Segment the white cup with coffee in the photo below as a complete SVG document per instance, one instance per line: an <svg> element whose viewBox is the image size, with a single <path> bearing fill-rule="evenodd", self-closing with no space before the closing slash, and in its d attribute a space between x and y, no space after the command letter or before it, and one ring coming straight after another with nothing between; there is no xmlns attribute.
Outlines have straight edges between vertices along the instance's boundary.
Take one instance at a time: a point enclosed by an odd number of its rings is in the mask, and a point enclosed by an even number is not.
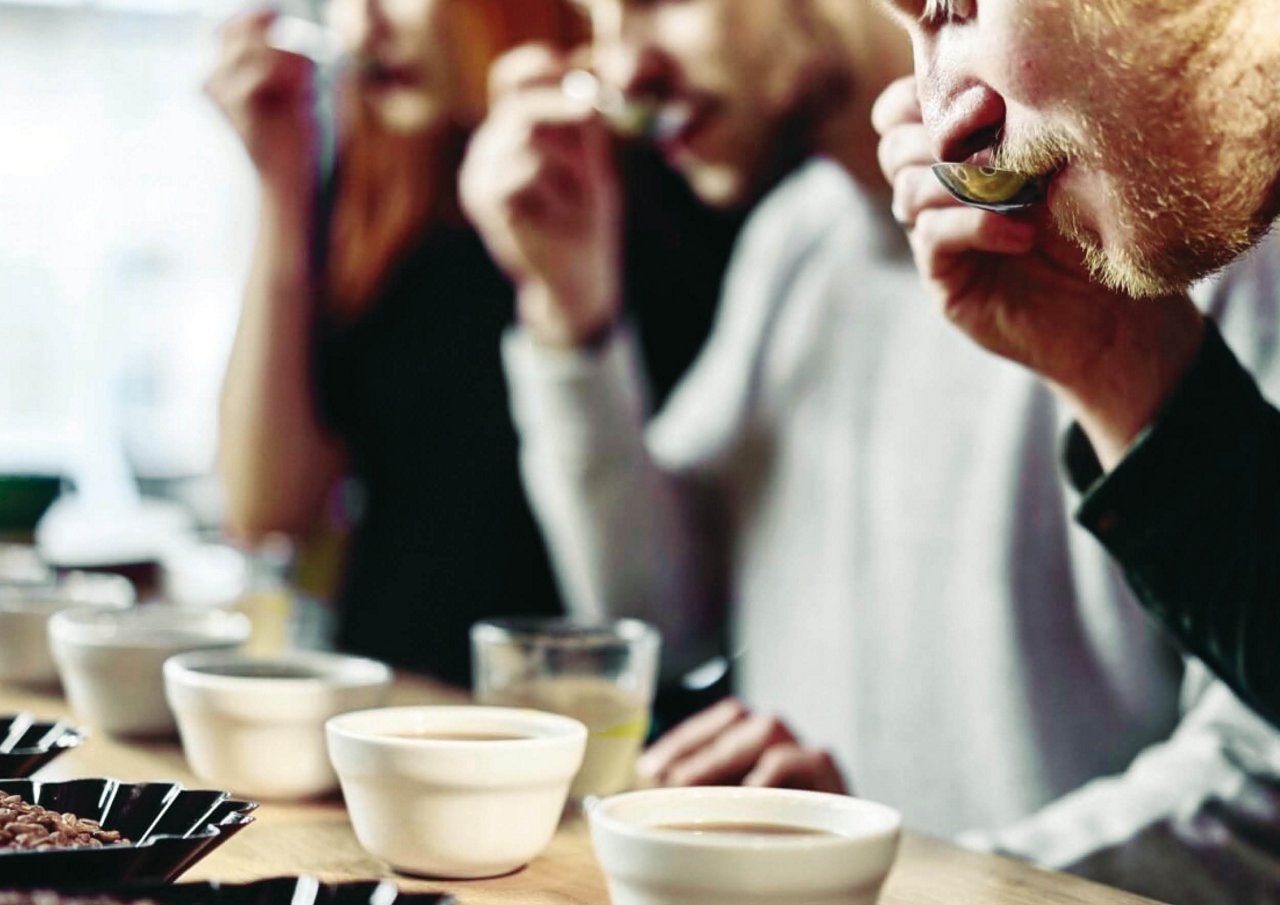
<svg viewBox="0 0 1280 905"><path fill-rule="evenodd" d="M796 790L732 787L658 789L627 793L596 802L588 811L595 852L607 878L613 905L873 905L896 857L902 817L891 807L848 796Z"/></svg>
<svg viewBox="0 0 1280 905"><path fill-rule="evenodd" d="M405 874L445 878L479 878L506 874L523 866L539 854L551 840L563 811L571 781L580 765L588 733L580 722L560 715L529 710L475 706L443 707L389 707L346 714L328 720L326 730L330 759L338 775L357 838L365 849Z"/></svg>

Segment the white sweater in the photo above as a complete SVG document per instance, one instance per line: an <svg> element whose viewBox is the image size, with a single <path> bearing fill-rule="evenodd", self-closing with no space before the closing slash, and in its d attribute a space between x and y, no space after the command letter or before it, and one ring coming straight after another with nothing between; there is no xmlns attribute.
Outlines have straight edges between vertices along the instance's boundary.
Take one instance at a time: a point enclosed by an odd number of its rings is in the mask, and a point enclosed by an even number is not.
<svg viewBox="0 0 1280 905"><path fill-rule="evenodd" d="M899 807L912 828L1000 847L1057 866L1079 865L1188 801L1182 773L1218 741L1175 742L1156 750L1157 774L1117 780L1076 807L1070 798L1037 821L1036 811L1092 779L1121 773L1143 749L1169 739L1176 725L1182 668L1094 540L1070 521L1073 502L1057 466L1057 441L1067 418L1030 374L978 350L927 302L898 229L832 164L815 160L778 188L753 214L731 263L718 322L704 352L663 411L648 421L635 345L625 330L596 352L568 354L541 349L516 330L505 348L527 484L572 607L582 614L636 615L659 624L679 661L690 661L727 604L737 647L739 692L751 706L783 716L809 743L834 749L861 794ZM1095 876L1139 889L1151 866L1103 867ZM1216 761L1190 795L1221 784Z"/></svg>

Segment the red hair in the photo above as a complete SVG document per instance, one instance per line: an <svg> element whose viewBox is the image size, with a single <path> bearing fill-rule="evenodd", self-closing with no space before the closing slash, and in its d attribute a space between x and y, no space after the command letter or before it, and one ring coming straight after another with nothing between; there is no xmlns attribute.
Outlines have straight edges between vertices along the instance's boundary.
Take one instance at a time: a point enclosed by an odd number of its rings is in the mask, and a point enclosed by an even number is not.
<svg viewBox="0 0 1280 905"><path fill-rule="evenodd" d="M520 43L539 42L568 49L586 37L582 17L563 0L440 0L450 5L443 17L455 55L460 103L451 123L428 134L399 134L388 130L360 100L358 90L341 91L339 115L344 136L339 149L340 164L327 251L326 298L332 309L351 316L363 311L376 294L387 271L412 242L433 224L459 220L455 180L467 137L485 111L489 67L498 56Z"/></svg>

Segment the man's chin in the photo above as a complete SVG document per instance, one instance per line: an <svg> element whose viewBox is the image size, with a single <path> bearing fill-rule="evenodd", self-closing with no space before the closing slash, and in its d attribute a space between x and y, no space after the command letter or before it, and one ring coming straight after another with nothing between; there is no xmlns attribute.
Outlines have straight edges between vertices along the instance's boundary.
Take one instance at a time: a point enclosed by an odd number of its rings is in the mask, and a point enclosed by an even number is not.
<svg viewBox="0 0 1280 905"><path fill-rule="evenodd" d="M1226 245L1190 247L1186 242L1168 242L1152 236L1138 237L1100 242L1095 234L1082 231L1078 233L1065 233L1082 249L1085 263L1093 279L1107 288L1134 298L1158 298L1183 293L1196 282L1220 269L1245 250Z"/></svg>
<svg viewBox="0 0 1280 905"><path fill-rule="evenodd" d="M1052 215L1058 231L1081 250L1083 262L1093 281L1108 289L1136 298L1162 297L1182 291L1204 273L1195 273L1187 265L1189 261L1158 236L1149 233L1143 234L1125 225L1109 204L1093 205L1084 203L1091 199L1062 192L1051 198Z"/></svg>
<svg viewBox="0 0 1280 905"><path fill-rule="evenodd" d="M1195 280L1181 274L1171 274L1138 255L1129 248L1104 249L1096 246L1085 248L1085 260L1095 280L1107 288L1134 298L1157 298L1176 294L1185 290Z"/></svg>
<svg viewBox="0 0 1280 905"><path fill-rule="evenodd" d="M713 163L682 154L669 158L670 165L683 176L696 196L706 205L716 208L736 208L746 204L750 201L749 181L740 168L724 164Z"/></svg>
<svg viewBox="0 0 1280 905"><path fill-rule="evenodd" d="M1231 217L1227 211L1213 210L1197 197L1148 199L1140 197L1143 193L1099 173L1072 167L1050 186L1050 209L1059 231L1082 250L1084 261L1093 279L1106 287L1137 298L1158 297L1182 293L1198 281L1224 267L1258 243L1268 231L1269 222L1261 218Z"/></svg>

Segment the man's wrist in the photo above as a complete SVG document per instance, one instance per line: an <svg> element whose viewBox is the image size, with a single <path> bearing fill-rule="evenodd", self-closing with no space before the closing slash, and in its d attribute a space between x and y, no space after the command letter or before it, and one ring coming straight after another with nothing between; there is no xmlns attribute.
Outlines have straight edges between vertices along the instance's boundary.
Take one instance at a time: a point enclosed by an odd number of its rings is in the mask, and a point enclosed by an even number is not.
<svg viewBox="0 0 1280 905"><path fill-rule="evenodd" d="M1103 468L1108 472L1124 458L1127 451L1173 396L1196 359L1204 340L1205 320L1188 297L1132 301L1126 315L1120 319L1112 347L1097 357L1095 364L1070 384L1053 384L1054 389L1075 413Z"/></svg>
<svg viewBox="0 0 1280 905"><path fill-rule="evenodd" d="M1275 432L1276 413L1210 321L1206 321L1203 343L1195 362L1149 429L1144 430L1120 464L1105 474L1090 442L1075 425L1067 434L1063 448L1064 464L1071 483L1082 495L1076 520L1094 534L1126 568L1162 555L1179 526L1202 523L1208 511L1219 511L1233 477L1266 455L1268 430Z"/></svg>
<svg viewBox="0 0 1280 905"><path fill-rule="evenodd" d="M603 345L618 325L620 306L612 302L598 302L586 304L565 301L544 284L522 286L519 291L518 308L521 322L538 345L559 350L585 350Z"/></svg>

